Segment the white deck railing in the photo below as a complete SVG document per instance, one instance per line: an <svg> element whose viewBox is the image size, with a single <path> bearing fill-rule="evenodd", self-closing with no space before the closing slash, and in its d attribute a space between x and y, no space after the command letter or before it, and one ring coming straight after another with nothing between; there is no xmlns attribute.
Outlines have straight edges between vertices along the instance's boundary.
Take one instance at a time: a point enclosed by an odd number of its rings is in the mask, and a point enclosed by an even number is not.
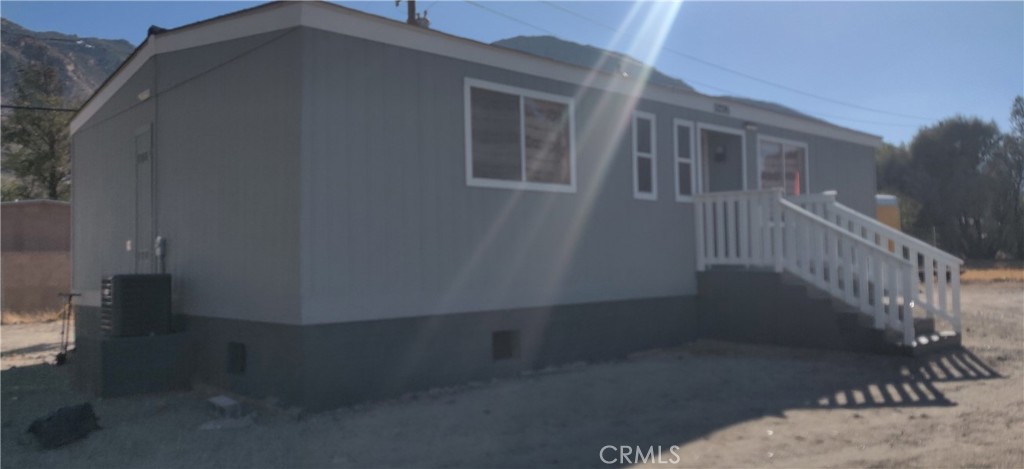
<svg viewBox="0 0 1024 469"><path fill-rule="evenodd" d="M695 197L695 209L698 271L716 265L730 265L771 268L778 272L789 272L873 318L875 328L900 330L905 345L914 342L913 301L917 297L915 267L911 262L870 241L783 198L780 190L762 191L708 193Z"/></svg>
<svg viewBox="0 0 1024 469"><path fill-rule="evenodd" d="M948 321L959 335L962 331L960 304L960 269L963 263L961 259L858 212L836 201L836 193L828 193L798 196L791 198L794 202L809 211L876 245L884 248L914 265L917 271L913 278L916 295L913 299L916 306L921 307L928 317L939 317Z"/></svg>

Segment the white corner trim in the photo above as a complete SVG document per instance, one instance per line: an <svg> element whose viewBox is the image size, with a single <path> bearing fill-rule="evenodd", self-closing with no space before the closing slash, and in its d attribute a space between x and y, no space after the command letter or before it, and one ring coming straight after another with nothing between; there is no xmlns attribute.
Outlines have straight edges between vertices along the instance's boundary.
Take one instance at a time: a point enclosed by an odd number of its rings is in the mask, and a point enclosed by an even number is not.
<svg viewBox="0 0 1024 469"><path fill-rule="evenodd" d="M655 114L641 111L635 110L632 117L632 139L631 158L633 181L633 194L635 199L643 200L656 201L658 192L657 175L657 148L658 144L657 135L657 119ZM650 154L644 154L639 151L637 146L638 140L638 127L636 124L638 119L645 119L650 121L650 125L651 133L650 138L651 150ZM641 158L649 158L651 161L651 192L641 192L639 186L639 175L637 161Z"/></svg>
<svg viewBox="0 0 1024 469"><path fill-rule="evenodd" d="M575 129L575 112L574 99L570 97L466 77L464 81L464 122L465 144L465 167L466 185L471 187L569 193L575 193L577 188ZM523 173L518 181L478 178L473 175L472 142L472 117L471 88L485 89L518 96L520 101L520 155ZM569 115L569 134L570 184L540 183L527 181L525 174L526 166L525 157L525 123L523 98L532 98L565 104Z"/></svg>
<svg viewBox="0 0 1024 469"><path fill-rule="evenodd" d="M697 170L698 172L696 149L695 126L693 121L676 118L673 121L672 133L673 137L673 153L672 158L674 169L674 174L675 200L678 202L693 202L693 195L699 194L697 183ZM686 163L690 164L691 195L681 195L679 184L679 167L680 163ZM687 127L689 132L690 158L688 159L679 158L679 146L678 127Z"/></svg>
<svg viewBox="0 0 1024 469"><path fill-rule="evenodd" d="M285 2L258 7L249 11L149 37L140 50L93 97L73 119L71 125L72 134L82 127L141 66L155 54L170 52L287 28L302 26L443 56L577 85L587 83L589 87L631 96L636 95L635 78L605 74L516 51L497 47L437 31L415 28L399 22L324 2ZM730 117L742 121L782 128L878 148L882 143L881 137L829 124L773 112L729 101ZM642 98L714 114L715 98L694 92L647 86L641 94Z"/></svg>

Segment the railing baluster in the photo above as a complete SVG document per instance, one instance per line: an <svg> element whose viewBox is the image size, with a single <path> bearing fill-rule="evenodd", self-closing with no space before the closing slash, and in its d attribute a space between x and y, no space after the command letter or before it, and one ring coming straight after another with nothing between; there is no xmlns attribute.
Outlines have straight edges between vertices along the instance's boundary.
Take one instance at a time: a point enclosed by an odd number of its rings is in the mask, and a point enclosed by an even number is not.
<svg viewBox="0 0 1024 469"><path fill-rule="evenodd" d="M839 251L841 248L840 236L833 232L828 233L829 253L829 278L830 290L834 296L839 296L841 292L838 272L840 255Z"/></svg>
<svg viewBox="0 0 1024 469"><path fill-rule="evenodd" d="M767 228L764 217L764 200L759 198L751 204L751 254L752 262L758 265L765 265L764 250L765 229Z"/></svg>
<svg viewBox="0 0 1024 469"><path fill-rule="evenodd" d="M748 226L749 206L750 198L746 198L738 200L738 223L739 237L737 249L738 258L740 262L748 266L750 265L750 232Z"/></svg>
<svg viewBox="0 0 1024 469"><path fill-rule="evenodd" d="M951 280L952 300L950 316L950 320L955 331L958 335L962 333L962 328L960 304L960 275L959 266L955 265L951 265Z"/></svg>
<svg viewBox="0 0 1024 469"><path fill-rule="evenodd" d="M903 339L904 345L909 345L914 343L915 339L913 312L911 306L911 293L909 291L913 284L911 279L912 271L912 266L904 264L901 273L903 296Z"/></svg>
<svg viewBox="0 0 1024 469"><path fill-rule="evenodd" d="M737 260L737 254L736 250L737 246L736 219L736 200L730 197L726 199L724 213L726 217L725 221L726 239L726 256L731 260Z"/></svg>
<svg viewBox="0 0 1024 469"><path fill-rule="evenodd" d="M947 282L947 265L943 262L938 263L939 271L936 280L938 283L938 292L939 296L938 301L938 307L940 311L945 312L947 311L947 294L946 290Z"/></svg>
<svg viewBox="0 0 1024 469"><path fill-rule="evenodd" d="M774 270L777 272L782 272L784 264L783 233L782 206L778 199L781 197L777 194L772 197L771 205L773 224L773 252Z"/></svg>
<svg viewBox="0 0 1024 469"><path fill-rule="evenodd" d="M882 258L876 253L872 253L872 264L873 274L872 276L873 290L871 294L873 302L875 318L874 326L879 329L885 328L884 315L883 292L884 286L882 275Z"/></svg>
<svg viewBox="0 0 1024 469"><path fill-rule="evenodd" d="M715 221L716 227L716 257L720 263L726 260L725 251L725 217L723 213L725 205L724 201L720 198L715 201L716 215Z"/></svg>
<svg viewBox="0 0 1024 469"><path fill-rule="evenodd" d="M824 242L825 230L821 227L817 225L813 225L813 249L814 257L813 264L815 267L815 282L818 287L827 291L827 285L824 270Z"/></svg>
<svg viewBox="0 0 1024 469"><path fill-rule="evenodd" d="M854 267L855 251L859 246L855 243L845 243L844 246L843 277L844 281L845 297L846 301L851 304L856 304L856 299L854 291Z"/></svg>
<svg viewBox="0 0 1024 469"><path fill-rule="evenodd" d="M697 199L694 204L695 234L696 250L696 266L698 272L704 271L706 267L706 255L704 235L704 211L705 201L702 199Z"/></svg>
<svg viewBox="0 0 1024 469"><path fill-rule="evenodd" d="M888 298L889 302L888 315L890 319L889 324L895 329L900 330L900 323L898 307L898 265L891 258L886 259L888 287Z"/></svg>
<svg viewBox="0 0 1024 469"><path fill-rule="evenodd" d="M861 248L861 254L858 258L858 297L860 310L870 314L871 308L869 297L869 282L868 278L869 266L869 257L871 254L869 250L865 248Z"/></svg>
<svg viewBox="0 0 1024 469"><path fill-rule="evenodd" d="M934 293L934 286L933 288L934 280L934 258L925 254L924 259L924 266L923 281L925 282L926 300L925 302L927 306L929 317L933 317L933 308L936 303Z"/></svg>

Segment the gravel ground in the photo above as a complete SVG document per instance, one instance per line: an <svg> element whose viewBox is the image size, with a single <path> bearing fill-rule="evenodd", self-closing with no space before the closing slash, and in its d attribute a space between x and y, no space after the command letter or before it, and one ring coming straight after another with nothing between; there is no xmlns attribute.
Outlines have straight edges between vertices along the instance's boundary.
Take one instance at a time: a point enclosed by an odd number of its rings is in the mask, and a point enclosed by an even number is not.
<svg viewBox="0 0 1024 469"><path fill-rule="evenodd" d="M67 369L37 364L43 349L57 343L59 324L3 326L3 369L0 379L2 467L155 467L496 466L500 467L603 466L602 456L616 465L638 462L636 456L620 457L620 446L662 449L660 462L683 467L964 467L1024 467L1024 283L965 284L962 292L966 349L917 359L703 342L614 362L561 368L500 381L406 396L402 399L308 415L279 408L268 402L247 402L251 418L241 428L201 429L213 420L204 400L216 391L207 389L109 400L91 399L104 428L81 441L53 451L40 450L25 431L31 421L61 406L89 400L68 389Z"/></svg>

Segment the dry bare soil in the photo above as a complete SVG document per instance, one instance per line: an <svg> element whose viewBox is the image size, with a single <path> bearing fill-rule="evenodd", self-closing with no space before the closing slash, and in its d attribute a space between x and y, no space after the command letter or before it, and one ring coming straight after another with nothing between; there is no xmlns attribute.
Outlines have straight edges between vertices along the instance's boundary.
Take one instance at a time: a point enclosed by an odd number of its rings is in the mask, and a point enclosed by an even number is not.
<svg viewBox="0 0 1024 469"><path fill-rule="evenodd" d="M561 368L500 381L406 396L402 399L308 415L257 402L248 404L252 424L241 428L199 429L213 419L205 402L213 390L92 401L103 428L81 441L56 450L42 451L24 431L32 420L59 407L89 400L69 389L66 368L27 364L55 348L58 324L3 326L2 427L2 467L317 467L334 466L471 467L602 466L602 446L662 447L662 462L685 467L1024 467L1024 283L966 284L963 290L965 349L923 358L890 357L704 342L615 362ZM636 460L619 458L619 449L605 450L603 456L618 465Z"/></svg>

